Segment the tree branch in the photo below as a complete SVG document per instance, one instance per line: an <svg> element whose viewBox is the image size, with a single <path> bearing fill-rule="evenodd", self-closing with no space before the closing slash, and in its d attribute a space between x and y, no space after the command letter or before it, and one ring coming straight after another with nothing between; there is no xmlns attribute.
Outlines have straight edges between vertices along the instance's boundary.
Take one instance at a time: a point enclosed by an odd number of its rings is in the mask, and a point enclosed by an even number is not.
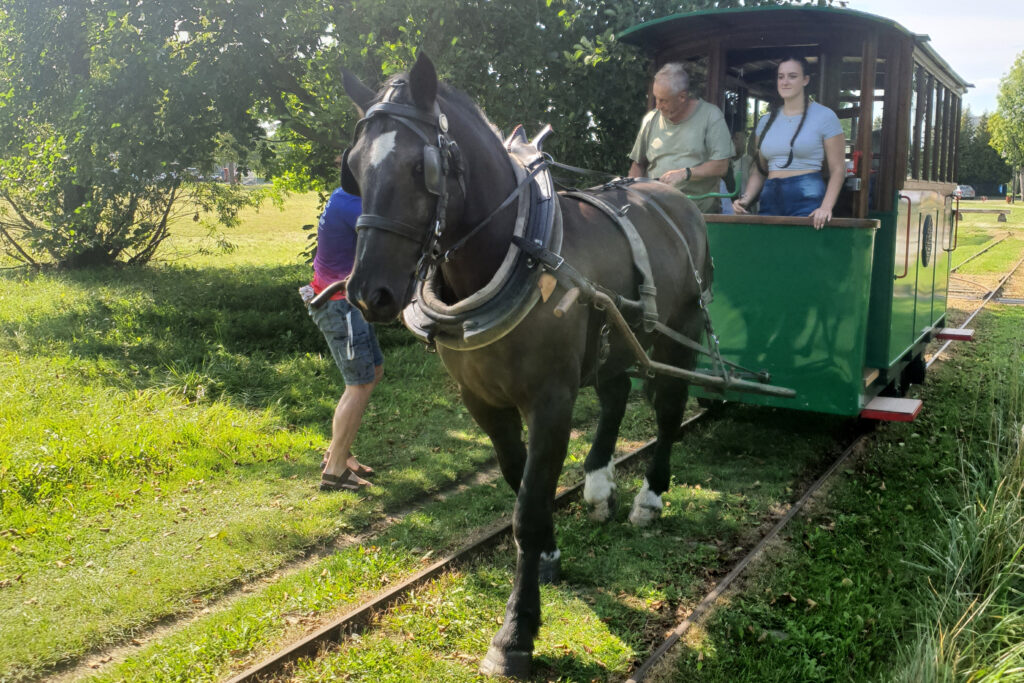
<svg viewBox="0 0 1024 683"><path fill-rule="evenodd" d="M9 233L2 223L0 223L0 233L13 247L21 256L23 260L34 266L38 266L38 264L19 244Z"/></svg>
<svg viewBox="0 0 1024 683"><path fill-rule="evenodd" d="M294 119L290 119L281 124L309 140L334 149L342 149L343 147L340 140L315 129ZM271 95L274 102L282 111L287 111L287 107L280 93L275 93Z"/></svg>
<svg viewBox="0 0 1024 683"><path fill-rule="evenodd" d="M27 229L40 232L55 232L51 229L41 228L34 223L19 207L8 192L3 193L4 198L13 209ZM49 247L44 244L44 248L54 261L59 261L60 257Z"/></svg>

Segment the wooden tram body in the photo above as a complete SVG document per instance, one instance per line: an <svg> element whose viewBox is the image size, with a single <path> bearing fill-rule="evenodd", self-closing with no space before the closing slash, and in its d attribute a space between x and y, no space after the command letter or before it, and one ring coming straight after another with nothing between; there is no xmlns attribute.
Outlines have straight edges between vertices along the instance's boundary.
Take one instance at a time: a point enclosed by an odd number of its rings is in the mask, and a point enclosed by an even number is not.
<svg viewBox="0 0 1024 683"><path fill-rule="evenodd" d="M908 383L924 381L924 347L943 330L956 228L953 208L961 98L968 85L930 47L927 37L913 34L892 21L856 11L814 7L769 7L699 11L645 22L622 32L619 39L639 46L651 56L654 70L670 60L685 63L691 76L691 90L723 109L731 129L752 129L762 107L775 93L777 60L792 54L805 56L812 65L811 95L838 113L847 135L847 177L831 223L815 232L808 219L764 216L705 215L716 271L711 312L723 357L751 370L770 372L772 383L797 390L796 399L694 388L696 395L836 414L909 419L921 403L887 404L892 414L878 413L879 395L901 394Z"/></svg>

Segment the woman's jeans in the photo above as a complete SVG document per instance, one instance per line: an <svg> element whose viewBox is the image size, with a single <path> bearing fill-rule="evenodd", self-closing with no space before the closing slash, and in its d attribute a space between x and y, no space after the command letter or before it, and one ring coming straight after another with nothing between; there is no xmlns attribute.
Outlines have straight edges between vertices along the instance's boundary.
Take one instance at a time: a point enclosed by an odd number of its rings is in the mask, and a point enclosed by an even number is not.
<svg viewBox="0 0 1024 683"><path fill-rule="evenodd" d="M798 216L809 216L815 209L819 208L824 197L826 186L821 173L813 172L801 175L782 178L770 178L765 181L759 200L759 215Z"/></svg>

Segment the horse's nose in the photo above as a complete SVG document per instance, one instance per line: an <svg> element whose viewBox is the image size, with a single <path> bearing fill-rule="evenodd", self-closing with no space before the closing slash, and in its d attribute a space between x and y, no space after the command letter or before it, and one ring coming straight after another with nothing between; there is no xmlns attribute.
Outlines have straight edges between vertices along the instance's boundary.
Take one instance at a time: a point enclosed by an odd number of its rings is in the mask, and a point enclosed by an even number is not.
<svg viewBox="0 0 1024 683"><path fill-rule="evenodd" d="M357 297L353 302L362 310L367 320L372 321L384 321L393 319L397 314L396 299L390 290L384 287L380 287L373 290L366 295Z"/></svg>

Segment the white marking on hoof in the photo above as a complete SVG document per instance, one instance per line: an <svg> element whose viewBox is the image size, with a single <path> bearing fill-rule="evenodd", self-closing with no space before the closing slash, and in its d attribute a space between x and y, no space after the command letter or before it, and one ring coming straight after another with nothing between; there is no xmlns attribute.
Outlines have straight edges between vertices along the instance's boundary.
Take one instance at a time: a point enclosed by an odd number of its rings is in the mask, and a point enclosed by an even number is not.
<svg viewBox="0 0 1024 683"><path fill-rule="evenodd" d="M374 139L369 152L369 168L374 168L381 164L395 149L396 131L392 131L379 136Z"/></svg>
<svg viewBox="0 0 1024 683"><path fill-rule="evenodd" d="M614 478L614 462L610 461L605 467L587 473L585 477L584 498L591 507L590 517L595 520L601 522L607 521L611 513L610 499L616 489Z"/></svg>
<svg viewBox="0 0 1024 683"><path fill-rule="evenodd" d="M540 555L540 560L543 562L552 562L560 560L560 549L556 549L553 553L542 552Z"/></svg>
<svg viewBox="0 0 1024 683"><path fill-rule="evenodd" d="M635 498L629 517L630 522L636 526L646 526L656 519L660 517L663 509L663 503L660 495L650 490L647 480L645 478L643 487Z"/></svg>

